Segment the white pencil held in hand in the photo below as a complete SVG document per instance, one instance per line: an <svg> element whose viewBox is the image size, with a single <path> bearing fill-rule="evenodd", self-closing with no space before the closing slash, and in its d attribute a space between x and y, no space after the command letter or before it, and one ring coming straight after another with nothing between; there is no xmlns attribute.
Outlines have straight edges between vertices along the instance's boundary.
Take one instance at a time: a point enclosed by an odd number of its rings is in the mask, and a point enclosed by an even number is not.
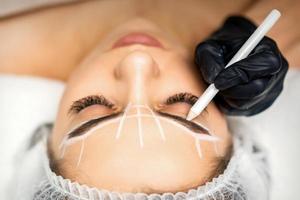
<svg viewBox="0 0 300 200"><path fill-rule="evenodd" d="M250 53L257 45L262 39L264 36L271 28L274 25L281 15L279 11L275 9L274 8L264 20L261 24L248 39L244 44L239 50L225 67L226 68L233 64L234 63L239 61L247 57ZM218 92L219 91L215 86L214 84L210 84L210 85L205 91L202 95L197 101L191 108L187 116L186 120L191 120L197 117L207 106Z"/></svg>

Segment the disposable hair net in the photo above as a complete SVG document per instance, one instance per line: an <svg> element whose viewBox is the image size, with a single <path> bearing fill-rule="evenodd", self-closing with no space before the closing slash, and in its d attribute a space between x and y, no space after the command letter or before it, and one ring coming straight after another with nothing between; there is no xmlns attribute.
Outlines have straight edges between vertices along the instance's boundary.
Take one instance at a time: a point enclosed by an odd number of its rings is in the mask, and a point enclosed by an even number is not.
<svg viewBox="0 0 300 200"><path fill-rule="evenodd" d="M45 176L43 180L36 188L33 200L77 200L81 199L92 200L182 200L186 199L193 200L256 200L265 200L269 199L269 191L270 179L268 171L268 166L265 154L249 135L243 134L234 134L234 139L233 154L224 172L220 175L209 182L194 189L191 189L187 192L167 193L159 194L155 193L151 194L139 193L124 193L113 191L109 191L104 189L94 188L71 181L55 174L49 167L49 160L47 154L46 137L44 138L41 146L43 150Z"/></svg>

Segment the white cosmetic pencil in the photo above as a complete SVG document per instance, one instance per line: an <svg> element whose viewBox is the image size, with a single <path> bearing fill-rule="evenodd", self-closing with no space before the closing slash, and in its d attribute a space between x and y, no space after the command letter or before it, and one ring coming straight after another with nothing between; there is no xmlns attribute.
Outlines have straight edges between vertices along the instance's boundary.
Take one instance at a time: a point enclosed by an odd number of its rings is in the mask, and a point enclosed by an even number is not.
<svg viewBox="0 0 300 200"><path fill-rule="evenodd" d="M239 61L247 57L250 53L257 45L262 39L264 36L271 28L274 25L281 15L279 11L275 9L268 14L268 15L261 24L248 39L244 44L229 62L225 67L226 68L234 63ZM218 92L219 91L215 86L214 84L210 84L209 86L202 95L197 101L191 108L187 116L186 120L191 120L195 118L203 111Z"/></svg>

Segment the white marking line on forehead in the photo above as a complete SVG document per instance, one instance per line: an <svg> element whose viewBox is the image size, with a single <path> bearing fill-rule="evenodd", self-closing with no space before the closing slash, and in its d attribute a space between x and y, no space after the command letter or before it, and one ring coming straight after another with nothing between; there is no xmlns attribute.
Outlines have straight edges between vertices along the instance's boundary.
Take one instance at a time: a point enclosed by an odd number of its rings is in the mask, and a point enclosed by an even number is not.
<svg viewBox="0 0 300 200"><path fill-rule="evenodd" d="M194 137L198 139L209 141L217 141L219 138L215 136L208 135L206 134L196 133L192 131L183 125L174 121L170 119L159 116L158 117L163 121L165 121L170 123L174 125L188 133Z"/></svg>
<svg viewBox="0 0 300 200"><path fill-rule="evenodd" d="M192 131L183 125L174 121L170 119L159 116L157 116L160 120L165 121L174 125L183 130L184 130L185 133L187 133L197 139L208 141L217 141L220 139L216 136L208 135L206 134L196 133ZM120 119L122 117L116 117L118 118L108 120L108 121L103 122L100 124L92 128L83 135L73 138L64 141L64 145L69 145L86 138L90 135L96 130L113 123L117 123ZM139 115L135 114L131 114L126 116L127 119L134 118L135 118ZM144 117L153 118L153 116L148 114L140 114L140 117Z"/></svg>
<svg viewBox="0 0 300 200"><path fill-rule="evenodd" d="M120 137L121 131L123 127L124 121L126 117L127 112L131 104L132 103L128 103L128 104L125 109L120 121L117 131L116 138L117 139Z"/></svg>
<svg viewBox="0 0 300 200"><path fill-rule="evenodd" d="M66 149L66 147L64 144L62 147L58 147L61 149L62 148L60 157L58 158L61 159L64 157Z"/></svg>
<svg viewBox="0 0 300 200"><path fill-rule="evenodd" d="M138 128L138 132L140 144L140 145L142 148L144 144L143 143L143 137L142 126L141 115L140 108L137 108L137 116Z"/></svg>
<svg viewBox="0 0 300 200"><path fill-rule="evenodd" d="M158 116L157 116L149 106L141 105L134 105L131 107L140 107L145 108L151 112L152 115L153 113L153 116L157 121L160 126L161 130L163 130L160 123L159 119L157 119L162 117ZM196 122L194 122L194 123L199 125L207 131L209 132L209 129L202 124L200 124ZM164 133L163 131L161 132Z"/></svg>
<svg viewBox="0 0 300 200"><path fill-rule="evenodd" d="M149 110L154 119L158 127L162 140L164 141L166 140L164 132L162 127L160 121L157 116L149 106L141 105L134 105L134 107L140 108L144 108L148 110L148 112Z"/></svg>
<svg viewBox="0 0 300 200"><path fill-rule="evenodd" d="M84 148L85 140L82 140L81 149L80 147L80 152L77 163L76 167L77 169L81 161L83 153Z"/></svg>
<svg viewBox="0 0 300 200"><path fill-rule="evenodd" d="M63 146L63 151L60 158L64 157L66 147L78 141L82 140L82 142L79 157L77 163L77 168L81 161L82 156L84 148L84 143L85 139L96 131L96 130L101 128L110 124L120 122L116 134L116 140L120 137L124 124L125 119L137 118L138 128L139 142L141 147L145 146L144 145L143 136L142 121L142 117L145 117L154 119L159 130L162 140L165 141L165 134L161 124L160 120L165 121L172 124L177 127L184 130L184 133L187 133L195 139L195 143L198 154L201 159L202 157L201 147L200 144L200 140L213 142L215 151L217 153L216 141L220 139L214 135L210 135L198 133L195 133L185 126L179 123L167 118L161 116L157 116L152 110L149 106L143 105L132 105L129 102L126 107L122 116L103 122L92 128L84 134L74 138L69 139L67 134L63 139L60 145L61 149ZM128 110L132 108L136 108L136 114L127 115ZM141 114L141 108L147 109L151 114ZM74 130L85 122L72 129L72 131ZM210 131L201 124L198 124L203 127L208 131Z"/></svg>
<svg viewBox="0 0 300 200"><path fill-rule="evenodd" d="M220 154L217 143L215 140L213 143L214 146L214 150L217 156L220 157ZM212 132L209 133L213 136L217 136Z"/></svg>
<svg viewBox="0 0 300 200"><path fill-rule="evenodd" d="M60 142L59 149L61 150L63 147L64 149L65 143L68 138L69 133L70 133L80 126L94 119L90 119L85 121L84 121L80 123L76 126L71 129L62 139L61 144ZM93 118L96 119L98 118Z"/></svg>
<svg viewBox="0 0 300 200"><path fill-rule="evenodd" d="M86 138L93 132L96 130L108 125L114 123L118 122L121 118L122 117L119 117L103 122L100 124L92 128L84 134L80 136L76 136L78 137L68 139L68 134L64 137L60 145L60 148L66 145L69 145Z"/></svg>
<svg viewBox="0 0 300 200"><path fill-rule="evenodd" d="M200 140L199 139L195 139L195 144L199 157L202 158L202 153L200 144Z"/></svg>

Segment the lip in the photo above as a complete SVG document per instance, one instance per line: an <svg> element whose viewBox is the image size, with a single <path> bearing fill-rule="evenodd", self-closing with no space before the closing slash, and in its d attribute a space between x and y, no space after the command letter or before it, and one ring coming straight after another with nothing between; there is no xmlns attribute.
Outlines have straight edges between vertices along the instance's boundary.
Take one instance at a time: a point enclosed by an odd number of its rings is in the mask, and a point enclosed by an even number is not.
<svg viewBox="0 0 300 200"><path fill-rule="evenodd" d="M113 44L112 49L122 47L131 45L136 44L141 44L147 46L162 48L163 48L163 45L155 38L149 35L144 33L140 33L136 32L137 33L131 33L124 36L119 39Z"/></svg>

